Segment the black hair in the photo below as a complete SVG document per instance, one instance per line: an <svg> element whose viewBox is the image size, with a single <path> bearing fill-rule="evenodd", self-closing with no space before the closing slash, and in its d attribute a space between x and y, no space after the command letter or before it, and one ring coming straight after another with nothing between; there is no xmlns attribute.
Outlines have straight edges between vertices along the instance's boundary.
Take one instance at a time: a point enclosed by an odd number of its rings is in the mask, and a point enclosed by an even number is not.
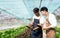
<svg viewBox="0 0 60 38"><path fill-rule="evenodd" d="M33 11L34 13L38 13L39 12L39 8L34 8Z"/></svg>
<svg viewBox="0 0 60 38"><path fill-rule="evenodd" d="M47 7L43 7L39 10L42 11L47 11L48 13L48 8Z"/></svg>

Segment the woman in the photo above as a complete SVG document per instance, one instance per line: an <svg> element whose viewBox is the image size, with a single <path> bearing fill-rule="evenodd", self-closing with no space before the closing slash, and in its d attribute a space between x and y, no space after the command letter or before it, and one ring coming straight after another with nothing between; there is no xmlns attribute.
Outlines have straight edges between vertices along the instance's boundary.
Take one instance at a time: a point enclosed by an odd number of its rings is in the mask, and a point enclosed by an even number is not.
<svg viewBox="0 0 60 38"><path fill-rule="evenodd" d="M45 26L43 29L46 30L46 38L56 38L56 33L55 28L57 24L57 21L55 15L52 14L48 12L48 8L46 7L42 7L40 11L41 11L42 14L46 17Z"/></svg>

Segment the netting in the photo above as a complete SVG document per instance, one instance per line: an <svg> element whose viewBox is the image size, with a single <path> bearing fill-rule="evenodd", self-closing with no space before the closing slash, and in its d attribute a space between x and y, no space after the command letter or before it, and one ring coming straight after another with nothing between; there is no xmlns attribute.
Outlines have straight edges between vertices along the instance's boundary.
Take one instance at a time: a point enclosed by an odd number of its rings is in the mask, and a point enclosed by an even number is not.
<svg viewBox="0 0 60 38"><path fill-rule="evenodd" d="M32 18L34 14L33 13L33 8L37 7L40 8L44 6L46 6L49 10L50 13L53 13L59 6L60 8L60 0L0 0L0 25L18 25L22 24L27 23L27 24L31 22L30 21ZM24 21L24 22L23 23L23 21Z"/></svg>

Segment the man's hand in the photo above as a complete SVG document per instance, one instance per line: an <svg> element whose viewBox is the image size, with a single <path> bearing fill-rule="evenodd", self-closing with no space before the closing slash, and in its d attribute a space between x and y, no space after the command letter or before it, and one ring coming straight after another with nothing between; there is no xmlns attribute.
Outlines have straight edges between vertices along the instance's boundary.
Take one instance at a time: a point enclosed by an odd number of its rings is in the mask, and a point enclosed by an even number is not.
<svg viewBox="0 0 60 38"><path fill-rule="evenodd" d="M42 27L43 27L43 24L37 24Z"/></svg>
<svg viewBox="0 0 60 38"><path fill-rule="evenodd" d="M25 26L28 27L30 30L30 27L29 26Z"/></svg>
<svg viewBox="0 0 60 38"><path fill-rule="evenodd" d="M34 28L32 29L35 30L36 30L40 27L36 27Z"/></svg>
<svg viewBox="0 0 60 38"><path fill-rule="evenodd" d="M32 28L33 26L33 24L29 24L29 27Z"/></svg>

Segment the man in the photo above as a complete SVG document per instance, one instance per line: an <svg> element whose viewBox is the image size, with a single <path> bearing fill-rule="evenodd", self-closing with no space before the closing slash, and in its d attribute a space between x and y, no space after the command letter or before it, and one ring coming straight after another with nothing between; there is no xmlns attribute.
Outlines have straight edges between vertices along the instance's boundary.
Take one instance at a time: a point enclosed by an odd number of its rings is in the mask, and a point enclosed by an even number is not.
<svg viewBox="0 0 60 38"><path fill-rule="evenodd" d="M39 12L39 8L34 8L33 11L35 15L33 17L32 23L30 25L31 28L33 25L33 29L31 33L31 38L42 38L43 37L42 34L43 34L42 27L43 21L43 17L40 16ZM41 22L41 27L40 25Z"/></svg>
<svg viewBox="0 0 60 38"><path fill-rule="evenodd" d="M56 38L56 32L54 28L56 27L57 23L57 21L55 15L52 14L48 12L48 11L47 7L42 7L40 11L41 11L41 12L46 18L43 29L46 30L46 38Z"/></svg>

